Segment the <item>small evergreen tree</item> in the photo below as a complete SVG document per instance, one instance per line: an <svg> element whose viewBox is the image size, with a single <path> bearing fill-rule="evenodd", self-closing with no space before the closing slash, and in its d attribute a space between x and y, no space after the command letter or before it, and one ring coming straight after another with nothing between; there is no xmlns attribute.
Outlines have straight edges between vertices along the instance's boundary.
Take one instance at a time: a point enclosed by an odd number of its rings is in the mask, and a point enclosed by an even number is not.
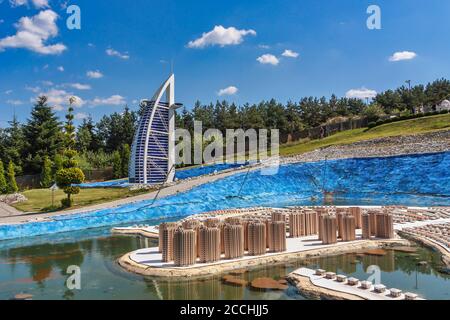
<svg viewBox="0 0 450 320"><path fill-rule="evenodd" d="M8 181L8 193L17 193L19 189L18 188L15 177L15 172L14 165L12 161L10 161L8 167L7 175Z"/></svg>
<svg viewBox="0 0 450 320"><path fill-rule="evenodd" d="M75 128L73 124L73 118L74 120L72 104L75 102L74 98L69 99L70 106L66 118L67 119L65 127L65 143L67 148L64 153L65 159L63 162L63 168L56 173L56 180L58 187L62 188L67 195L67 198L62 200L63 207L71 207L73 203L72 195L79 194L80 188L74 185L80 184L84 182L85 178L83 171L78 167L78 163L75 159L77 152L73 149L75 145Z"/></svg>
<svg viewBox="0 0 450 320"><path fill-rule="evenodd" d="M128 177L129 172L129 162L131 154L130 146L128 144L124 144L121 149L121 165L122 169L121 170L121 176L124 177Z"/></svg>
<svg viewBox="0 0 450 320"><path fill-rule="evenodd" d="M56 175L56 171L57 173L59 170L63 169L63 162L64 160L62 155L58 153L58 154L55 155L53 163L53 174Z"/></svg>
<svg viewBox="0 0 450 320"><path fill-rule="evenodd" d="M122 165L121 156L119 152L118 151L114 151L113 154L113 177L116 179L122 178Z"/></svg>
<svg viewBox="0 0 450 320"><path fill-rule="evenodd" d="M0 194L6 194L8 190L7 186L7 182L5 176L4 166L2 161L0 159Z"/></svg>
<svg viewBox="0 0 450 320"><path fill-rule="evenodd" d="M49 188L52 184L53 180L52 169L52 163L48 156L47 155L44 159L41 175L41 179L40 184L42 188Z"/></svg>

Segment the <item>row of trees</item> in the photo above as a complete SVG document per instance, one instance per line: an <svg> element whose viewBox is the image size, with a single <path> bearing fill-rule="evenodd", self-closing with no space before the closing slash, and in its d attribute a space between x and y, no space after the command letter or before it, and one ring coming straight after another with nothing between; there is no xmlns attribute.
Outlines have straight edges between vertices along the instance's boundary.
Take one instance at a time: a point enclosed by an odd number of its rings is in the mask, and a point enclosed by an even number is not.
<svg viewBox="0 0 450 320"><path fill-rule="evenodd" d="M216 128L220 130L241 128L268 129L277 128L283 136L320 125L338 117L367 117L373 122L385 114L412 113L415 108L423 105L434 106L450 96L450 80L440 79L425 86L421 85L414 86L410 89L404 86L378 94L369 104L360 99L352 98L339 98L333 94L330 98L304 97L298 102L290 102L283 104L273 99L255 104L245 104L241 106L225 101L220 101L206 105L196 102L190 111L186 108L177 113L176 120L177 127L193 130L194 119L203 122L203 129ZM67 147L66 129L48 104L47 98L43 96L38 98L28 121L24 124L19 123L16 118L11 121L8 128L0 129L0 159L5 163L14 162L17 174L42 174L42 187L48 187L49 181L53 181L57 171L63 168L64 156L63 152ZM74 144L71 148L79 153L74 156L83 169L88 169L114 166L114 176L119 177L126 176L128 164L126 149L131 146L138 119L143 111L144 105L132 112L127 106L123 111L104 116L96 123L90 118L84 119L77 129L73 131Z"/></svg>

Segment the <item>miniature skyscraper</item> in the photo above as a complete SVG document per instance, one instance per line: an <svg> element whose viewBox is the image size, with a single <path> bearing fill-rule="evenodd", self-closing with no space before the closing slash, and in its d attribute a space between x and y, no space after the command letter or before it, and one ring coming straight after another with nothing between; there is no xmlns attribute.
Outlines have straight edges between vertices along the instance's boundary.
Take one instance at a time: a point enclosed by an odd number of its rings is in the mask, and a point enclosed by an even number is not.
<svg viewBox="0 0 450 320"><path fill-rule="evenodd" d="M157 91L151 100L143 100L142 103L145 108L135 135L132 146L129 173L129 179L130 183L141 184L159 184L173 181L175 174L175 110L182 105L175 103L175 77L173 73L169 78ZM165 102L163 100L165 94Z"/></svg>

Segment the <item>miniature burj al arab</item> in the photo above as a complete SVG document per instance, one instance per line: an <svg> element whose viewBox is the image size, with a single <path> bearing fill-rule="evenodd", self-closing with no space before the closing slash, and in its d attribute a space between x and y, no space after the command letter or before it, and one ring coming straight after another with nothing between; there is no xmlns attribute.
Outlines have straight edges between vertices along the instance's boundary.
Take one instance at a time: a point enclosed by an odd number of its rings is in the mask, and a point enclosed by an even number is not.
<svg viewBox="0 0 450 320"><path fill-rule="evenodd" d="M182 105L175 103L175 77L173 73L157 91L151 100L144 100L141 102L144 107L144 112L141 116L132 146L129 173L129 182L135 184L147 184L151 185L168 183L174 181L175 171L175 110Z"/></svg>

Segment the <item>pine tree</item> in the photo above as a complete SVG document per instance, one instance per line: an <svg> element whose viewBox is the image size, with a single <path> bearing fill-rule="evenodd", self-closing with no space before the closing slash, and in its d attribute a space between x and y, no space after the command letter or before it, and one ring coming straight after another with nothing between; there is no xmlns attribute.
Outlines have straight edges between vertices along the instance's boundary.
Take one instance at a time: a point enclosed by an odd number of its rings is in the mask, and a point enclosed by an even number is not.
<svg viewBox="0 0 450 320"><path fill-rule="evenodd" d="M71 207L73 203L72 195L79 194L80 188L76 185L85 182L85 176L82 170L78 166L78 162L75 160L77 153L74 149L75 143L75 128L73 124L73 118L74 120L72 104L76 101L74 97L69 98L70 107L66 116L65 133L65 140L66 149L64 153L65 159L63 162L63 168L56 173L56 180L58 187L62 188L67 195L67 198L62 200L63 207Z"/></svg>
<svg viewBox="0 0 450 320"><path fill-rule="evenodd" d="M128 144L124 144L121 149L121 168L122 166L121 172L121 176L124 177L128 177L129 173L129 162L131 154L130 146Z"/></svg>
<svg viewBox="0 0 450 320"><path fill-rule="evenodd" d="M122 165L121 156L119 152L118 151L114 151L113 154L113 177L116 179L122 178Z"/></svg>
<svg viewBox="0 0 450 320"><path fill-rule="evenodd" d="M6 134L5 149L5 155L7 159L11 160L15 164L15 168L16 174L20 174L22 171L23 162L22 160L22 156L25 151L25 139L22 126L17 119L18 118L14 115L13 119L9 123L10 127L5 130Z"/></svg>
<svg viewBox="0 0 450 320"><path fill-rule="evenodd" d="M6 194L8 190L7 186L7 182L5 176L4 166L2 161L0 159L0 194Z"/></svg>
<svg viewBox="0 0 450 320"><path fill-rule="evenodd" d="M41 170L43 160L45 156L54 157L58 150L61 150L63 146L63 138L59 122L55 114L47 103L47 97L41 95L38 99L32 111L31 116L24 128L24 133L26 144L24 158L27 158L26 168L28 173L37 173Z"/></svg>
<svg viewBox="0 0 450 320"><path fill-rule="evenodd" d="M10 161L8 167L7 175L8 183L8 193L13 194L11 193L16 193L18 192L18 188L15 177L15 172L14 165L12 161Z"/></svg>
<svg viewBox="0 0 450 320"><path fill-rule="evenodd" d="M48 156L47 155L44 159L44 161L41 174L41 179L40 184L42 188L49 188L52 184L53 180L52 167L52 163Z"/></svg>

